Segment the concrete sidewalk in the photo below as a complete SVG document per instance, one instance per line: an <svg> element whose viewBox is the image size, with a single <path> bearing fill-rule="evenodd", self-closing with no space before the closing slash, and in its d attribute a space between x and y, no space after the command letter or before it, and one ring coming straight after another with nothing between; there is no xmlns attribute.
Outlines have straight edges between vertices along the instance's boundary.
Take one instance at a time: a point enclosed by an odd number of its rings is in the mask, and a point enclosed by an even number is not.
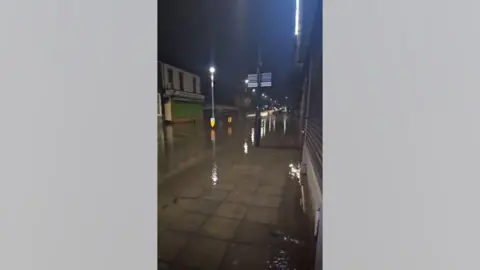
<svg viewBox="0 0 480 270"><path fill-rule="evenodd" d="M295 148L296 134L285 132L277 121L277 130L266 134L262 141L265 148L253 148L248 132L241 138L234 140L210 158L187 170L166 182L159 188L158 221L158 247L159 269L313 269L314 243L310 223L304 212L308 198L303 198L297 176L296 165L299 159L299 151ZM281 268L284 264L289 268Z"/></svg>

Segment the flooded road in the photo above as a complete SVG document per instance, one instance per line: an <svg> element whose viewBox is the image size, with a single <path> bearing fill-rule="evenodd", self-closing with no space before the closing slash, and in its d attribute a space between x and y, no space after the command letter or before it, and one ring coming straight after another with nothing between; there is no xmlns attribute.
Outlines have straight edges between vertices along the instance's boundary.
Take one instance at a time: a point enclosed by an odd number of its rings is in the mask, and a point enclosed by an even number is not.
<svg viewBox="0 0 480 270"><path fill-rule="evenodd" d="M226 119L219 119L213 133L207 118L202 122L171 125L162 125L159 121L158 128L158 182L163 183L167 179L187 168L209 157L213 147L221 147L221 145L242 141L242 146L245 152L254 145L254 126L253 119L234 119L230 124ZM277 125L281 130L281 134L286 135L288 125L292 125L291 121L287 121L288 116L283 115L263 117L261 121L261 140L269 133L276 132ZM212 144L212 137L215 137L215 144Z"/></svg>
<svg viewBox="0 0 480 270"><path fill-rule="evenodd" d="M200 127L173 127L172 141L165 140L165 150L162 154L164 166L170 166L178 149L187 153L201 152L204 158L175 174L164 173L163 178L159 178L158 202L159 216L158 224L159 262L163 269L313 269L313 242L312 231L305 209L309 204L299 178L298 126L293 119L280 115L267 117L262 119L260 148L253 147L253 120L234 121L231 126L227 124L219 125L213 133L207 125ZM175 152L169 152L168 147L172 147ZM189 143L182 147L181 142ZM181 154L186 158L190 154Z"/></svg>

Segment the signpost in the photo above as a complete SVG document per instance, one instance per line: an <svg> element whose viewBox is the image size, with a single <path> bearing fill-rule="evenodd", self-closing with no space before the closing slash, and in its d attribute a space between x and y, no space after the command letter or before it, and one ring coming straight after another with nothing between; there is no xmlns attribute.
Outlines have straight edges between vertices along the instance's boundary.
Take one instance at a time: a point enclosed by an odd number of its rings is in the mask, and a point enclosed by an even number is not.
<svg viewBox="0 0 480 270"><path fill-rule="evenodd" d="M260 104L262 93L261 88L270 87L272 86L272 73L268 72L269 73L261 73L260 68L261 70L262 63L260 49L258 51L258 59L257 74L248 74L246 82L248 88L256 88L260 91L255 95L256 105L255 122L254 141L255 147L259 147L260 141L261 118L260 113Z"/></svg>
<svg viewBox="0 0 480 270"><path fill-rule="evenodd" d="M261 73L260 76L261 83L260 84L261 87L271 87L272 85L272 73ZM248 82L247 87L250 88L257 88L258 86L257 74L248 74Z"/></svg>

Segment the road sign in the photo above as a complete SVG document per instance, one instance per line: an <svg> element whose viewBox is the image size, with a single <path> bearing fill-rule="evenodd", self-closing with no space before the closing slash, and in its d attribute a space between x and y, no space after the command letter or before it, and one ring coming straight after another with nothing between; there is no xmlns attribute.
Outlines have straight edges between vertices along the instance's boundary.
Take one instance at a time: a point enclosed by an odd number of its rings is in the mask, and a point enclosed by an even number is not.
<svg viewBox="0 0 480 270"><path fill-rule="evenodd" d="M261 82L260 83L260 87L271 87L272 85L272 73L268 72L270 73L262 73L260 77ZM257 74L248 74L247 78L248 82L247 86L249 87L247 88L254 88L258 87L258 85Z"/></svg>

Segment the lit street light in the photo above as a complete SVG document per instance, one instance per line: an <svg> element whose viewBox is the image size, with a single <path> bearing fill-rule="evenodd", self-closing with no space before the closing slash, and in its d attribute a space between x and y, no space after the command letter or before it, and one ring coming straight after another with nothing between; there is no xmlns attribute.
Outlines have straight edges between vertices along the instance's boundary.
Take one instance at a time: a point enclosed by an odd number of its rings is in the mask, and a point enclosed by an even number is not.
<svg viewBox="0 0 480 270"><path fill-rule="evenodd" d="M211 92L212 100L211 104L212 116L210 120L211 125L212 129L215 125L215 116L214 99L214 77L215 69L212 65L209 69L210 73L211 83Z"/></svg>
<svg viewBox="0 0 480 270"><path fill-rule="evenodd" d="M254 89L252 89L252 93L255 93L256 90Z"/></svg>

